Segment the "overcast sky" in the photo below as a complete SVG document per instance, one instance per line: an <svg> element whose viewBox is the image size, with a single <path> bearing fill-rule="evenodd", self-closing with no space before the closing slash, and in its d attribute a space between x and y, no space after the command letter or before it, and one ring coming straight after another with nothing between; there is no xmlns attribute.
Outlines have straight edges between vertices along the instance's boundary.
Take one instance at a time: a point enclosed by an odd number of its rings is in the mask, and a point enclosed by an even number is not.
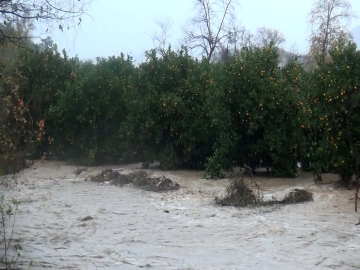
<svg viewBox="0 0 360 270"><path fill-rule="evenodd" d="M170 18L172 23L170 43L177 48L183 35L181 28L186 22L193 9L194 0L93 0L89 13L93 18L83 17L83 22L81 26L76 32L66 31L62 34L59 30L53 30L51 34L61 51L64 47L71 56L78 55L80 59L85 60L90 59L94 60L96 56L105 57L118 55L122 52L131 54L137 63L145 60L144 51L153 48L153 43L150 37L158 28L155 23L155 19ZM309 34L307 23L307 15L311 7L313 0L239 0L239 5L236 12L237 18L240 23L254 34L257 28L265 26L277 29L283 33L286 39L284 46L287 49L293 48L296 43L297 53L305 53L309 47L307 38ZM355 12L360 16L360 0L351 0ZM360 25L360 19L355 19L352 28Z"/></svg>

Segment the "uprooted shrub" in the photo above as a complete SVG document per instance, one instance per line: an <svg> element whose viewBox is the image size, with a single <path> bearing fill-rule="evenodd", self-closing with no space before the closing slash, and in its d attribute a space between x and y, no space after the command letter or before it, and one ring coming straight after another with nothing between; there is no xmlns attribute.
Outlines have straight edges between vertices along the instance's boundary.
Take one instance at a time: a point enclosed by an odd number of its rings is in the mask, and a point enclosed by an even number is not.
<svg viewBox="0 0 360 270"><path fill-rule="evenodd" d="M235 179L227 189L225 196L221 197L216 197L215 200L216 203L223 206L228 206L243 207L251 205L258 205L262 203L262 191L260 187L251 179L246 179L241 175Z"/></svg>
<svg viewBox="0 0 360 270"><path fill-rule="evenodd" d="M128 174L120 174L120 172L111 170L112 169L107 169L100 174L91 178L90 181L95 182L101 183L105 182L109 182L114 185L123 186L129 184L147 191L153 191L158 192L163 191L178 190L180 187L180 185L164 176L155 178L149 176L146 171L141 171L135 172Z"/></svg>
<svg viewBox="0 0 360 270"><path fill-rule="evenodd" d="M245 179L242 174L235 179L233 181L229 187L228 187L224 196L215 198L215 203L224 206L246 207L247 206L268 206L278 204L292 204L313 201L313 194L308 191L299 189L295 189L286 195L283 200L275 200L267 202L263 202L263 193L261 187L251 178Z"/></svg>

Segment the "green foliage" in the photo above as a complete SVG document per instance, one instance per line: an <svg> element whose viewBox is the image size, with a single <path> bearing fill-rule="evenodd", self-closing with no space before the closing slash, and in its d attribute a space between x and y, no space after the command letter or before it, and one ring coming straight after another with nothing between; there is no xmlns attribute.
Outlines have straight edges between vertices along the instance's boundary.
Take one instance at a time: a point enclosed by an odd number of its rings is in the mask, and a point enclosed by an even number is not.
<svg viewBox="0 0 360 270"><path fill-rule="evenodd" d="M65 52L61 55L51 40L45 40L33 54L21 53L22 64L17 70L16 81L8 86L3 82L3 89L14 89L11 106L20 107L27 103L28 117L15 116L37 130L36 139L41 142L41 153L50 150L59 158L74 158L87 165L109 162L152 162L159 159L162 169L193 168L205 168L205 174L211 178L224 177L226 171L236 166L248 165L252 168L267 167L274 176L285 177L295 177L297 173L296 163L301 161L316 173L335 168L346 178L355 170L355 161L359 159L360 137L358 99L360 54L354 44L337 44L331 54L331 62L319 64L318 68L311 72L306 72L298 61L292 61L284 67L280 67L278 49L271 46L260 48L244 48L224 63L212 63L192 58L184 47L175 52L170 47L159 56L155 50L146 51L147 61L136 67L131 58L123 55L106 59L98 58L96 64L89 62L82 63L77 58L69 59ZM3 93L2 98L9 98ZM22 136L19 141L26 140Z"/></svg>
<svg viewBox="0 0 360 270"><path fill-rule="evenodd" d="M221 74L217 83L217 87L213 89L209 100L212 111L212 122L218 138L215 144L214 155L208 162L207 172L212 176L219 168L226 169L234 165L248 164L254 169L261 165L270 167L277 176L296 176L296 165L298 149L302 135L301 126L302 114L300 110L301 97L299 86L300 82L294 82L293 79L300 81L302 73L301 67L294 63L282 70L278 66L278 53L276 48L269 47L267 48L245 48L237 55L218 70Z"/></svg>
<svg viewBox="0 0 360 270"><path fill-rule="evenodd" d="M135 71L131 58L122 55L119 57L112 57L108 59L98 59L97 64L86 63L80 66L77 74L73 74L73 81L68 81L65 86L66 91L57 93L57 102L50 107L49 114L49 118L52 124L52 132L54 140L54 147L55 152L60 151L67 157L82 157L85 163L99 163L104 162L107 158L118 161L123 159L123 154L124 136L121 135L122 124L126 120L127 112L125 103L127 90L134 87L132 77Z"/></svg>
<svg viewBox="0 0 360 270"><path fill-rule="evenodd" d="M40 121L42 124L42 136L38 136L37 141L41 142L35 152L37 158L39 158L47 151L52 140L51 134L52 128L52 124L47 115L50 106L57 102L57 96L61 93L66 91L66 84L73 81L75 77L78 61L76 58L70 60L64 51L62 56L57 50L57 46L52 44L52 40L46 39L40 45L35 47L34 51L20 51L19 55L21 60L15 71L16 77L16 82L17 93L21 100L25 109L31 120L32 129L37 131Z"/></svg>
<svg viewBox="0 0 360 270"><path fill-rule="evenodd" d="M312 73L312 90L308 95L313 113L312 122L312 128L310 138L310 155L312 163L312 168L316 173L334 168L341 173L345 181L348 181L355 169L360 152L360 121L359 117L360 109L360 97L359 93L360 81L360 52L356 49L356 44L352 43L345 44L339 43L333 49L330 53L332 62L324 63Z"/></svg>
<svg viewBox="0 0 360 270"><path fill-rule="evenodd" d="M23 60L22 64L19 68L19 72L24 80L24 82L20 88L20 92L25 101L30 102L30 107L35 120L44 119L45 114L50 106L56 102L56 96L58 92L64 92L66 88L66 84L74 75L77 59L68 59L66 55L62 56L57 50L56 46L52 47L42 47L37 47L36 52L29 52L25 51L23 54Z"/></svg>
<svg viewBox="0 0 360 270"><path fill-rule="evenodd" d="M37 142L36 138L41 139L42 133L42 128L34 122L27 103L25 103L19 89L21 83L25 81L17 72L9 74L5 73L0 81L0 153L0 166L5 174L15 173L24 168L26 164L25 161L25 154L33 149Z"/></svg>
<svg viewBox="0 0 360 270"><path fill-rule="evenodd" d="M207 70L209 65L204 61L200 63L191 58L183 47L178 53L169 49L162 58L158 58L155 50L147 52L147 61L139 66L139 85L127 94L129 111L127 131L130 148L136 154L141 155L150 161L155 157L160 157L161 166L165 168L188 167L192 168L203 167L205 163L205 158L211 150L209 143L210 138L208 114L204 107L205 102L204 98L207 90L212 81Z"/></svg>
<svg viewBox="0 0 360 270"><path fill-rule="evenodd" d="M179 160L173 147L169 144L162 148L159 154L159 159L162 169L169 170L176 169L179 164Z"/></svg>

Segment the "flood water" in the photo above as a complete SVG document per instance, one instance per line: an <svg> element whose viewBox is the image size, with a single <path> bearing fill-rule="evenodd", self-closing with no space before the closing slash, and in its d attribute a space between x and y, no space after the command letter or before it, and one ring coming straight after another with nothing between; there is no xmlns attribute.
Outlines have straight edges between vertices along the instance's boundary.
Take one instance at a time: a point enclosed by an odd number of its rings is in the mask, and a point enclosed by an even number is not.
<svg viewBox="0 0 360 270"><path fill-rule="evenodd" d="M24 185L11 189L3 189L0 193L10 198L15 197L21 200L16 223L16 237L21 238L23 248L20 266L26 270L30 261L34 262L32 269L137 269L142 268L165 269L360 269L360 226L355 226L357 216L348 207L347 203L352 193L337 191L326 185L315 193L315 202L274 208L241 209L215 207L212 198L196 191L191 191L191 184L186 193L182 191L158 194L127 187L122 188L83 181L73 181L65 178L67 171L60 178L58 173L40 168L36 170L42 180L33 185ZM32 175L25 173L20 177L37 178L31 170ZM91 220L81 222L81 218L92 216Z"/></svg>

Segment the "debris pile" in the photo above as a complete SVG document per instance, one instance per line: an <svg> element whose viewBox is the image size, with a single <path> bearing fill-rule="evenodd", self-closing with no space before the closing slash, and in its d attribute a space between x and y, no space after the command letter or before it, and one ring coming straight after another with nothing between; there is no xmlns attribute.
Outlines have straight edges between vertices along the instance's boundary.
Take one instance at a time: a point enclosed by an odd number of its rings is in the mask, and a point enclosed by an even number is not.
<svg viewBox="0 0 360 270"><path fill-rule="evenodd" d="M301 203L306 202L313 201L313 194L310 192L305 190L299 189L294 189L294 190L288 193L280 203L285 204L290 204Z"/></svg>
<svg viewBox="0 0 360 270"><path fill-rule="evenodd" d="M75 173L76 176L78 176L82 173L87 171L87 168L77 168L74 173Z"/></svg>
<svg viewBox="0 0 360 270"><path fill-rule="evenodd" d="M163 191L178 190L180 187L180 185L164 176L155 178L149 176L146 171L141 171L135 172L128 174L121 174L117 171L111 170L112 169L107 169L100 174L91 178L90 181L100 183L109 182L114 185L121 186L128 184L132 184L133 185L147 191L153 191L158 192Z"/></svg>
<svg viewBox="0 0 360 270"><path fill-rule="evenodd" d="M253 179L251 174L249 179L244 177L244 172L249 170L246 168L241 171L241 172L232 182L229 187L228 187L224 196L215 198L215 203L224 206L246 207L247 206L268 206L278 204L292 204L313 201L313 194L308 191L300 189L295 189L286 195L283 200L276 200L275 196L271 195L271 199L264 198L262 189L260 187Z"/></svg>

